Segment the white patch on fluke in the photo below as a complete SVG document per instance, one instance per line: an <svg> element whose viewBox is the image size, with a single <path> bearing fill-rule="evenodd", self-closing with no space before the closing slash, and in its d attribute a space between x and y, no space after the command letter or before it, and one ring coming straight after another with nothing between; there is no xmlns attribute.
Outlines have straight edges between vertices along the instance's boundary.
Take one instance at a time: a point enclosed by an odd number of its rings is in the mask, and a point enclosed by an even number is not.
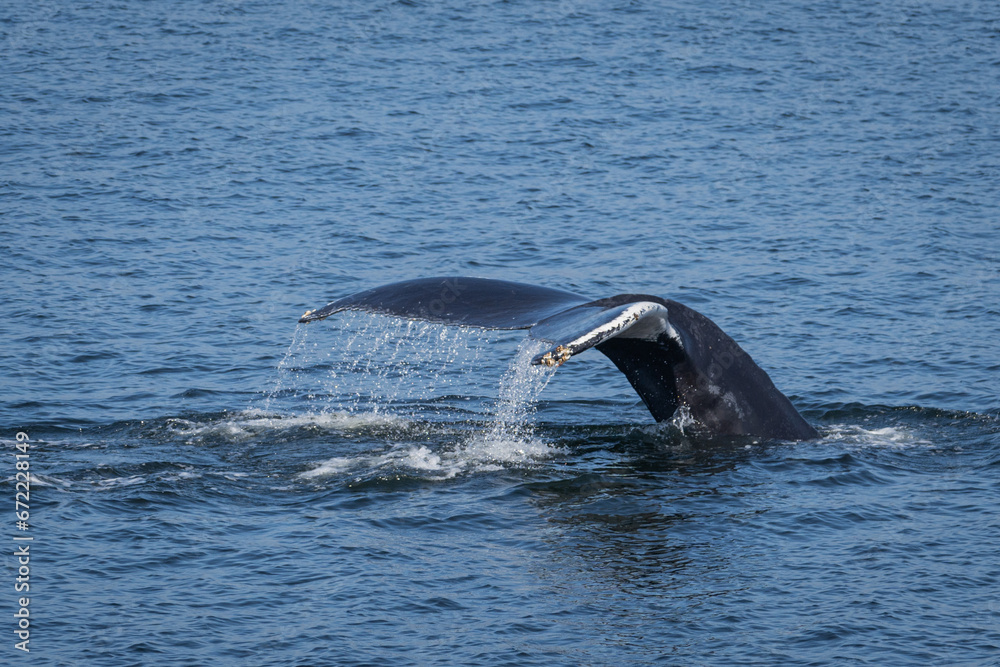
<svg viewBox="0 0 1000 667"><path fill-rule="evenodd" d="M609 339L616 337L655 341L663 333L680 342L680 338L669 322L667 308L655 302L642 301L606 309L595 315L584 308L580 310L580 314L551 325L551 320L538 324L530 333L541 340L557 339L552 341L560 343L557 347L535 357L531 363L557 367L574 355L591 348ZM571 330L577 326L587 327L585 331L576 335L570 340L559 340L560 335L565 333L565 327ZM595 319L599 322L596 326L590 326ZM559 318L567 317L564 313L554 317ZM603 319L616 312L610 319Z"/></svg>

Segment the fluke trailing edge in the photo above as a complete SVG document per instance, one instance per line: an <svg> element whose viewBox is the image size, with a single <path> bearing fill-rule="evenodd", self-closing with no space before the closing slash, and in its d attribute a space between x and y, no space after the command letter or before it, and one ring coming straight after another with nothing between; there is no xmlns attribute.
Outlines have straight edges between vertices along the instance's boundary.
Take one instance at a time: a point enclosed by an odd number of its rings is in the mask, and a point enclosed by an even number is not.
<svg viewBox="0 0 1000 667"><path fill-rule="evenodd" d="M818 437L814 428L806 422L760 367L735 342L707 317L677 302L649 295L625 294L594 301L569 292L525 284L460 276L411 280L378 287L338 299L317 310L305 312L299 322L312 322L345 310L356 310L453 325L497 329L527 329L530 337L550 343L553 347L532 359L532 364L558 365L593 346L608 357L624 373L657 421L669 420L681 406L711 435L748 435L777 439L800 440Z"/></svg>

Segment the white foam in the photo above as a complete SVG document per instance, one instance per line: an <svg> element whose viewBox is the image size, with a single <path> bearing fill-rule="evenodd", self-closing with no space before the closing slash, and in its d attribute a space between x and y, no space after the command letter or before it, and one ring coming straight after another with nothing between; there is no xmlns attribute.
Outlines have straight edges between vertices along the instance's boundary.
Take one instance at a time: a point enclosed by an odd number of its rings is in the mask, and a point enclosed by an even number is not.
<svg viewBox="0 0 1000 667"><path fill-rule="evenodd" d="M92 484L104 489L132 486L144 483L146 481L144 476L140 475L132 475L134 476L121 477L104 479L93 481Z"/></svg>
<svg viewBox="0 0 1000 667"><path fill-rule="evenodd" d="M319 463L313 468L298 474L301 479L310 479L348 474L361 477L373 476L386 473L404 473L409 471L439 473L438 478L452 478L463 471L463 466L442 459L442 455L434 452L424 445L403 447L377 454L365 454L354 457L334 457Z"/></svg>
<svg viewBox="0 0 1000 667"><path fill-rule="evenodd" d="M493 439L483 436L473 438L461 448L461 454L470 461L482 464L529 464L545 460L564 453L564 449L538 439Z"/></svg>
<svg viewBox="0 0 1000 667"><path fill-rule="evenodd" d="M70 482L50 475L44 475L31 472L30 475L30 482L31 486L44 486L57 487L55 486L67 488L73 485Z"/></svg>
<svg viewBox="0 0 1000 667"><path fill-rule="evenodd" d="M563 453L562 449L537 440L496 441L477 436L456 446L435 450L425 445L413 445L398 447L378 454L364 454L353 457L338 456L325 460L298 475L301 479L312 479L331 476L350 475L356 477L370 477L385 473L417 473L428 479L450 479L460 475L500 470L511 465L529 465Z"/></svg>
<svg viewBox="0 0 1000 667"><path fill-rule="evenodd" d="M927 446L934 443L921 437L904 427L894 426L869 429L856 425L839 424L829 426L822 429L822 441L827 442L865 447L879 447L902 448L916 446Z"/></svg>
<svg viewBox="0 0 1000 667"><path fill-rule="evenodd" d="M300 478L311 478L341 474L356 466L362 459L354 458L334 457L317 465L317 467L299 474Z"/></svg>
<svg viewBox="0 0 1000 667"><path fill-rule="evenodd" d="M197 479L203 477L200 473L189 471L182 471L180 472L166 475L161 479L168 481L175 481Z"/></svg>
<svg viewBox="0 0 1000 667"><path fill-rule="evenodd" d="M231 481L240 481L244 478L249 477L249 473L226 471L211 471L207 473L193 470L182 470L180 471L164 471L150 475L133 475L102 479L89 480L90 484L104 490L117 488L134 486L162 481L167 482L185 482L203 478L205 474L218 476ZM70 483L53 478L49 485L56 483L68 487ZM35 478L33 474L31 483L35 484Z"/></svg>
<svg viewBox="0 0 1000 667"><path fill-rule="evenodd" d="M424 446L419 447L408 450L402 462L407 467L419 470L436 471L442 470L443 466L441 457Z"/></svg>
<svg viewBox="0 0 1000 667"><path fill-rule="evenodd" d="M278 432L296 428L311 427L321 430L342 432L370 428L386 428L403 429L410 425L409 421L396 415L376 413L322 412L291 415L282 415L251 409L228 417L201 423L183 419L173 418L167 420L168 428L177 435L187 439L188 444L194 444L207 437L217 437L227 440L240 441L273 431Z"/></svg>

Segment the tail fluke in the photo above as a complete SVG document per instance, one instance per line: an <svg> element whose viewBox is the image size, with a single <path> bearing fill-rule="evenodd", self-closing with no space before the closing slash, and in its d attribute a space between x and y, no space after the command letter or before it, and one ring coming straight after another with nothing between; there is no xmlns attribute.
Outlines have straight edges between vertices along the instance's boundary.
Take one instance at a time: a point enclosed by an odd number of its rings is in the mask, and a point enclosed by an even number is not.
<svg viewBox="0 0 1000 667"><path fill-rule="evenodd" d="M323 319L337 312L348 310L357 310L399 317L437 322L446 324L494 329L525 329L559 312L588 301L585 297L568 292L514 282L464 277L443 277L412 280L377 287L336 300L319 309L306 312L298 321L307 322Z"/></svg>
<svg viewBox="0 0 1000 667"><path fill-rule="evenodd" d="M348 309L454 325L495 329L529 329L529 337L553 343L553 347L533 358L532 363L557 366L593 346L603 353L624 373L657 421L669 420L682 407L711 435L748 435L779 439L799 440L817 437L816 431L801 416L760 367L709 318L677 302L649 295L627 294L593 301L569 292L513 282L473 278L451 277L412 280L370 289L336 300L320 309L306 312L299 322L311 322Z"/></svg>

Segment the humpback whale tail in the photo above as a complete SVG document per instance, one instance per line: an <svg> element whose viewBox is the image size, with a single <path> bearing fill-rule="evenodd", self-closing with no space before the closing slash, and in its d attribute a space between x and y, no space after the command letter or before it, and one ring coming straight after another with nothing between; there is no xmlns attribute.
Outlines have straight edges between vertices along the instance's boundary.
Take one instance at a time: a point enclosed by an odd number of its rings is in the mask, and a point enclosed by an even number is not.
<svg viewBox="0 0 1000 667"><path fill-rule="evenodd" d="M555 366L592 347L605 354L622 371L657 421L669 420L682 405L707 432L716 435L746 435L789 440L811 439L818 435L747 353L707 317L677 302L650 295L624 294L594 301L570 292L513 282L465 277L446 277L411 280L378 287L338 299L317 310L305 312L299 322L317 321L344 310L356 310L453 325L497 329L527 329L530 337L552 344L531 363Z"/></svg>

